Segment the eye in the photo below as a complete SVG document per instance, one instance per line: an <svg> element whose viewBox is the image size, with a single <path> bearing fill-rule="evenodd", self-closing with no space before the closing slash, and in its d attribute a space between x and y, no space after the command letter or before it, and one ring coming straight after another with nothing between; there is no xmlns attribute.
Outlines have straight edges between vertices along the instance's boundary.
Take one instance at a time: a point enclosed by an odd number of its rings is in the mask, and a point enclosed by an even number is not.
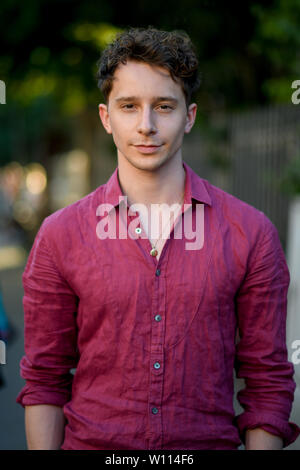
<svg viewBox="0 0 300 470"><path fill-rule="evenodd" d="M132 104L126 104L122 106L122 109L129 110L133 109L134 105Z"/></svg>
<svg viewBox="0 0 300 470"><path fill-rule="evenodd" d="M169 111L174 109L172 106L168 105L159 105L159 108L163 111Z"/></svg>

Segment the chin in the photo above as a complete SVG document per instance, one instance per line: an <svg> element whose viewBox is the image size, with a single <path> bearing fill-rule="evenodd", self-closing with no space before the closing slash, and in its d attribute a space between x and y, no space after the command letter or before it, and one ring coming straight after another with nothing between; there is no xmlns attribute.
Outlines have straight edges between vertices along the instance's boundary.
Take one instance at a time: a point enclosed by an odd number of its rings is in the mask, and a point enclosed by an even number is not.
<svg viewBox="0 0 300 470"><path fill-rule="evenodd" d="M140 170L151 171L155 171L157 170L166 164L171 158L169 155L162 156L154 155L147 155L149 156L144 156L131 158L125 157L126 159L131 165Z"/></svg>

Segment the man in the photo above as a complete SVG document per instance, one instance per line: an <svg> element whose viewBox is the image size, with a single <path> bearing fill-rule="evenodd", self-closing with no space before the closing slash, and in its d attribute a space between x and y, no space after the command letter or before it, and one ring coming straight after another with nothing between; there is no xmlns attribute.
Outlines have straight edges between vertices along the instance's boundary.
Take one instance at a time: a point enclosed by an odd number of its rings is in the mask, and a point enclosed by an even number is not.
<svg viewBox="0 0 300 470"><path fill-rule="evenodd" d="M16 400L24 406L28 448L35 449L236 449L245 441L246 449L280 449L296 439L300 431L296 424L288 422L295 387L293 366L287 359L285 340L286 298L289 274L276 229L263 213L219 189L197 175L182 159L181 148L184 134L190 132L196 116L196 104L191 102L191 95L199 85L196 55L186 34L149 29L131 29L120 35L104 52L99 63L98 80L107 103L99 105L100 118L107 132L112 135L117 148L118 166L107 183L76 203L58 211L45 219L36 238L23 275L25 320L25 355L21 362L21 373L27 382ZM233 368L247 383L237 398L246 410L235 418L233 404ZM177 230L181 226L195 225L202 241L196 246L186 245L191 233ZM178 209L169 217L170 231L168 235L157 220L172 204ZM240 336L239 344L235 344L237 328ZM69 371L76 367L74 379Z"/></svg>

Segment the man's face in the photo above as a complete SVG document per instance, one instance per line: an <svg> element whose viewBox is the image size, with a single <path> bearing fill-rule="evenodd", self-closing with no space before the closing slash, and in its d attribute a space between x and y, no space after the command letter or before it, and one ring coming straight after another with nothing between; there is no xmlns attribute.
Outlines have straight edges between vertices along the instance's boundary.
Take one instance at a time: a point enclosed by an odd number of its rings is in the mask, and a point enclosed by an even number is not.
<svg viewBox="0 0 300 470"><path fill-rule="evenodd" d="M113 84L107 105L99 104L99 114L106 131L112 135L118 151L118 159L125 159L136 168L145 170L154 171L176 156L181 155L181 147L184 134L190 132L196 116L196 104L191 104L187 110L184 93L179 83L174 82L168 70L141 62L129 61L125 64L120 64L115 71Z"/></svg>

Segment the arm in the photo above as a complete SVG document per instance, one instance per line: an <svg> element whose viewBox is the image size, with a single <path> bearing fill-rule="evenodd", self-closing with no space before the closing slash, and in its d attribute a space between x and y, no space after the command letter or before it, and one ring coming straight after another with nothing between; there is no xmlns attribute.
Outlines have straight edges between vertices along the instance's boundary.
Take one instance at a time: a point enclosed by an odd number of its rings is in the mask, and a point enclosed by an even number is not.
<svg viewBox="0 0 300 470"><path fill-rule="evenodd" d="M248 449L256 447L268 449L271 444L279 447L281 438L283 448L295 441L299 434L299 427L289 420L296 385L293 379L294 369L293 364L287 360L286 333L287 295L289 283L289 273L276 229L268 218L264 215L263 224L248 260L246 275L236 297L236 305L240 340L236 347L236 359L235 366L237 377L245 379L245 388L238 392L237 398L245 411L235 418L241 438Z"/></svg>
<svg viewBox="0 0 300 470"><path fill-rule="evenodd" d="M62 444L64 437L64 432L65 420L62 408L54 405L34 405L30 406L25 406L25 423L27 446L29 450L59 450Z"/></svg>
<svg viewBox="0 0 300 470"><path fill-rule="evenodd" d="M256 429L251 429L246 430L245 436L245 450L281 450L283 446L283 440L278 436L273 435L266 431L257 427Z"/></svg>
<svg viewBox="0 0 300 470"><path fill-rule="evenodd" d="M47 448L60 446L64 434L63 407L71 398L73 376L69 370L76 367L78 361L76 316L78 299L73 291L57 267L55 262L56 256L52 253L45 226L42 226L36 238L23 275L24 294L23 301L24 310L25 354L20 363L21 369L21 376L27 381L16 400L25 408L26 432L29 447L39 448L43 445Z"/></svg>

